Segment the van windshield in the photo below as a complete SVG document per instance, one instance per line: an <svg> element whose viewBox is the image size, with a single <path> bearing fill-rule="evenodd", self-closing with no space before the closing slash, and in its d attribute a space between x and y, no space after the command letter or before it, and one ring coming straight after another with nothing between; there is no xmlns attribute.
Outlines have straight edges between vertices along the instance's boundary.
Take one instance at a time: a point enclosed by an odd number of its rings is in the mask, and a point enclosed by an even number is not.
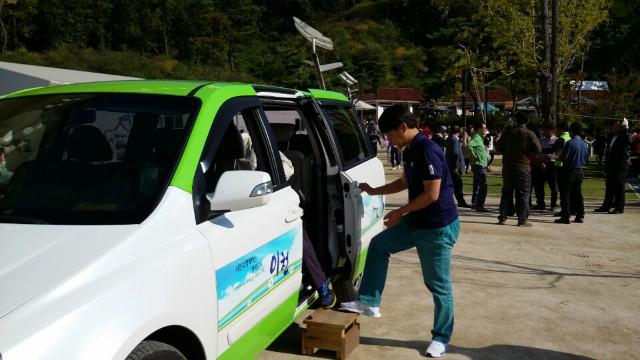
<svg viewBox="0 0 640 360"><path fill-rule="evenodd" d="M120 94L97 94L93 93L37 96L0 100L0 223L57 224L95 225L102 224L133 224L142 222L157 205L167 186L200 103L196 98L160 95Z"/></svg>

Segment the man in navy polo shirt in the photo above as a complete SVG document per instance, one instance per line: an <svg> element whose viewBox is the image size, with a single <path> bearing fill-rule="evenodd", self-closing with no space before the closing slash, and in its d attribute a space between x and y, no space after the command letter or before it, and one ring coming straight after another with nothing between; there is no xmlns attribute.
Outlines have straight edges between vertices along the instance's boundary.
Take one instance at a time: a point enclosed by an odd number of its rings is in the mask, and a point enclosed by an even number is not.
<svg viewBox="0 0 640 360"><path fill-rule="evenodd" d="M390 254L406 250L415 246L419 256L425 284L433 296L435 307L434 326L431 332L433 339L426 351L426 356L437 357L443 356L452 333L454 324L454 307L450 271L451 251L460 233L460 224L453 196L453 188L450 171L441 148L417 129L415 117L403 105L394 105L383 112L378 123L382 132L386 134L390 142L405 150L403 154L404 172L400 179L375 189L365 183L360 185L361 189L372 195L382 195L395 193L408 189L409 195L409 203L388 213L384 218L385 224L388 228L373 238L369 248L358 300L341 304L342 309L374 317L381 317L379 308L386 279Z"/></svg>

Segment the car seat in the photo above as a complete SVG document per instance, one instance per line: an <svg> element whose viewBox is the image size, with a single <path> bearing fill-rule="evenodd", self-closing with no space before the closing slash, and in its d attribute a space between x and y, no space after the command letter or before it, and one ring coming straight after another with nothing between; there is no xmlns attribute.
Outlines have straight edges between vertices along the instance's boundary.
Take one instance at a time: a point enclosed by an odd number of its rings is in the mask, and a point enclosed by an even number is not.
<svg viewBox="0 0 640 360"><path fill-rule="evenodd" d="M311 162L310 158L306 157L304 153L290 148L290 142L296 131L295 124L279 123L272 123L271 126L277 141L279 150L290 160L294 168L294 173L288 181L292 188L300 195L302 204L306 202L308 195L311 190L312 181L311 176Z"/></svg>
<svg viewBox="0 0 640 360"><path fill-rule="evenodd" d="M210 193L214 192L218 181L223 173L226 171L239 169L239 161L244 155L244 148L240 132L232 122L227 128L218 147L210 167L205 174L206 186L206 192Z"/></svg>

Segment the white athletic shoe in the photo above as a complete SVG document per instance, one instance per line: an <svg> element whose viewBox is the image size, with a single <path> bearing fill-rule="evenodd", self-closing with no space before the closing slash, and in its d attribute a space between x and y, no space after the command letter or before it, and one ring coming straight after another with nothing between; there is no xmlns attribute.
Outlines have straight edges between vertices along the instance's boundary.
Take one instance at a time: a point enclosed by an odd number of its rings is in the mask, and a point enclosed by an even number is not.
<svg viewBox="0 0 640 360"><path fill-rule="evenodd" d="M352 302L345 302L341 303L339 309L351 312L359 313L369 317L377 318L381 318L380 307L373 307L366 304L360 301L354 301Z"/></svg>
<svg viewBox="0 0 640 360"><path fill-rule="evenodd" d="M439 358L444 356L446 351L446 345L438 341L434 340L433 340L427 349L426 348L425 356L433 358Z"/></svg>

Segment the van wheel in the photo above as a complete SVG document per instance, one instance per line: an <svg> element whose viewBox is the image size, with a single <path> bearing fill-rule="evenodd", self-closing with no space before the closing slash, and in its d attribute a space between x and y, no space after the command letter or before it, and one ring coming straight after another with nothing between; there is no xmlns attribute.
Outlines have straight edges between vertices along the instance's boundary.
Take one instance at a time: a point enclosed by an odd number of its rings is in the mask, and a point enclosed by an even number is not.
<svg viewBox="0 0 640 360"><path fill-rule="evenodd" d="M147 340L140 343L136 347L129 355L126 360L187 360L181 352L174 347L164 343L156 341Z"/></svg>

